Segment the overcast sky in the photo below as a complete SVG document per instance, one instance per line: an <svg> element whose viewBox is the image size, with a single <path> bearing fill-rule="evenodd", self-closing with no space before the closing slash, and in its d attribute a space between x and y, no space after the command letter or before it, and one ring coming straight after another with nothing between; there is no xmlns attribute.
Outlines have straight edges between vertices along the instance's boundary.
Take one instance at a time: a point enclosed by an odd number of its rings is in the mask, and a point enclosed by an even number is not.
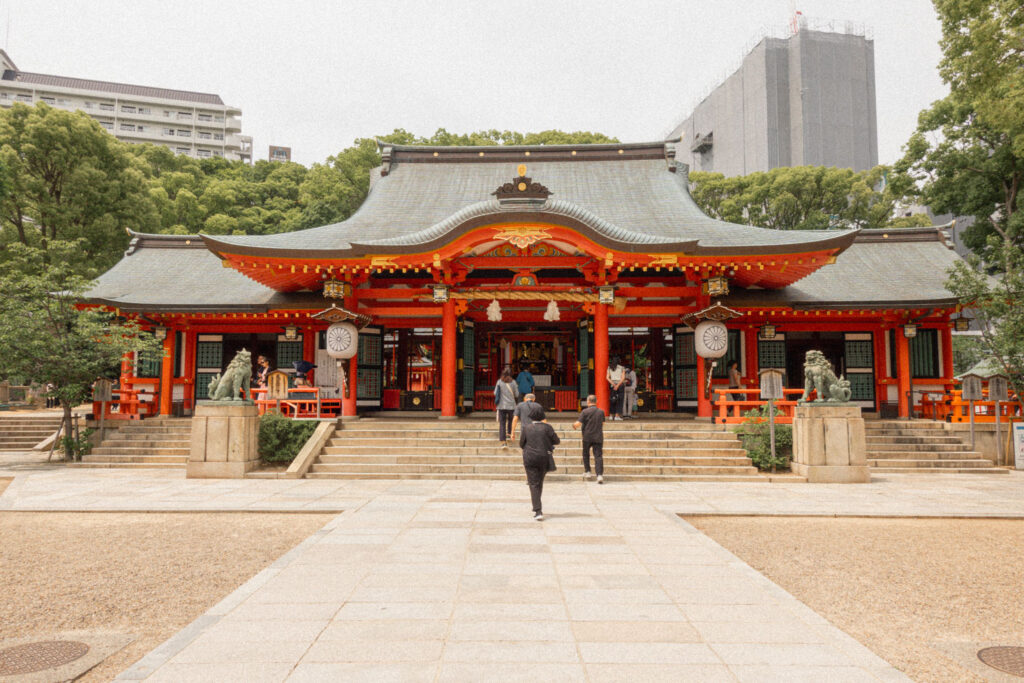
<svg viewBox="0 0 1024 683"><path fill-rule="evenodd" d="M193 0L0 0L0 21L11 20L0 38L20 70L217 93L243 111L243 133L253 135L256 158L266 158L270 143L293 147L293 159L308 165L349 146L354 139L389 132L398 126L425 136L440 127L456 132L493 128L532 132L551 128L599 131L629 142L661 139L709 89L721 81L766 30L785 27L794 6L806 16L865 24L874 34L880 162L893 162L915 125L918 112L947 91L937 74L939 25L930 0L550 0L319 1Z"/></svg>

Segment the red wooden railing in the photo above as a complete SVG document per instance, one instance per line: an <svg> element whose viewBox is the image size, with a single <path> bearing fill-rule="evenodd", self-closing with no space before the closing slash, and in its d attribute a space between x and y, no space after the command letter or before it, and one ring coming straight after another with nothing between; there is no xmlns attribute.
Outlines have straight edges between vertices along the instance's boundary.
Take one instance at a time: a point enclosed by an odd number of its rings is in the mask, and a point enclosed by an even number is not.
<svg viewBox="0 0 1024 683"><path fill-rule="evenodd" d="M956 423L970 423L970 402L962 399L961 390L954 390L937 408L936 419L944 419L949 422ZM974 423L994 423L996 415L995 401L986 400L974 401ZM1020 405L1012 393L1009 401L1000 402L999 409L1000 422L1020 421L1023 419ZM983 395L988 396L988 389L983 389Z"/></svg>
<svg viewBox="0 0 1024 683"><path fill-rule="evenodd" d="M713 390L718 395L713 404L718 408L714 421L719 424L737 424L746 421L745 413L765 405L767 401L760 399L760 388L744 389L717 388ZM803 394L803 389L783 389L784 395L788 398L775 401L776 415L776 422L782 424L792 424L794 408L797 404L797 398ZM746 398L742 400L732 400L730 394L743 394Z"/></svg>

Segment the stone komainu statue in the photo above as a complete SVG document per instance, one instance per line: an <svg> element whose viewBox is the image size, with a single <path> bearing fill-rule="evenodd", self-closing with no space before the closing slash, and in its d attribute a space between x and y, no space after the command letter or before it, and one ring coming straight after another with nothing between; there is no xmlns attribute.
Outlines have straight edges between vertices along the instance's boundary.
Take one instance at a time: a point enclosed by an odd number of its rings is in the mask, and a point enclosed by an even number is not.
<svg viewBox="0 0 1024 683"><path fill-rule="evenodd" d="M809 350L806 354L804 369L805 377L804 392L800 399L801 403L808 401L812 390L817 390L816 402L837 402L844 403L850 400L852 393L850 386L850 382L842 377L837 378L830 363L824 356L822 352L817 350Z"/></svg>
<svg viewBox="0 0 1024 683"><path fill-rule="evenodd" d="M240 392L243 388L247 390L251 379L251 353L243 348L235 356L224 373L215 375L208 386L208 396L211 401L228 401L241 400Z"/></svg>

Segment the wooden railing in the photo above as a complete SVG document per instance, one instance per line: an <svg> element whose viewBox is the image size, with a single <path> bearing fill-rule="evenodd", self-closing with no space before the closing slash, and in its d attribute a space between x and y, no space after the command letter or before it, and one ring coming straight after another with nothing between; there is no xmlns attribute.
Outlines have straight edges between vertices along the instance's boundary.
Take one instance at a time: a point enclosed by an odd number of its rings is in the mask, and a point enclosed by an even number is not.
<svg viewBox="0 0 1024 683"><path fill-rule="evenodd" d="M949 397L943 400L941 406L936 405L936 419L943 419L952 423L970 423L970 402L962 399L961 390L954 390ZM974 423L995 423L996 411L995 401L986 400L973 401L974 407ZM1000 422L1021 421L1024 417L1021 412L1021 406L1012 393L1009 401L999 403ZM988 396L988 390L984 389L982 394Z"/></svg>
<svg viewBox="0 0 1024 683"><path fill-rule="evenodd" d="M760 388L744 389L717 388L713 390L718 395L713 404L717 407L717 413L714 418L714 422L720 424L738 424L746 420L744 413L767 405L767 401L760 399ZM791 424L797 399L803 393L803 389L783 389L784 395L788 398L775 401L776 415L776 422L782 424ZM733 400L730 394L741 394L745 396L745 400Z"/></svg>
<svg viewBox="0 0 1024 683"><path fill-rule="evenodd" d="M92 415L94 419L99 420L101 413L106 420L137 420L143 417L156 415L159 411L157 394L131 389L114 389L112 393L112 400L108 402L93 402Z"/></svg>

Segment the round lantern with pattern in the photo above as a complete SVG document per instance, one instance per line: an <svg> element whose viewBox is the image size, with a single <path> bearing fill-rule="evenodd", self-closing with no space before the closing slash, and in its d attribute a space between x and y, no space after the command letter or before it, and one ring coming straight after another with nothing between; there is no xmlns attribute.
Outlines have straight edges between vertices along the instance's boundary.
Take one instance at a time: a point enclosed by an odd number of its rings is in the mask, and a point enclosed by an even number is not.
<svg viewBox="0 0 1024 683"><path fill-rule="evenodd" d="M728 331L725 325L720 321L706 320L697 325L694 334L694 340L696 352L701 358L715 359L720 358L728 352Z"/></svg>
<svg viewBox="0 0 1024 683"><path fill-rule="evenodd" d="M356 355L357 349L358 332L356 326L349 322L333 323L326 331L325 340L326 349L329 356L336 359L350 359Z"/></svg>

